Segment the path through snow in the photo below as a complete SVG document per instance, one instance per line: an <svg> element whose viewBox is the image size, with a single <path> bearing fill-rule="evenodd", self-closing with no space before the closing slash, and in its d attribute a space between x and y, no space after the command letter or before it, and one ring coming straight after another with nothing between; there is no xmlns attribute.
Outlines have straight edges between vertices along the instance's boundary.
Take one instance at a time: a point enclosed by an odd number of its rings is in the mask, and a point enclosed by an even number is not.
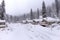
<svg viewBox="0 0 60 40"><path fill-rule="evenodd" d="M53 30L49 29L51 28L46 28L39 25L26 24L22 24L18 23L14 24L16 23L12 24L13 23L7 25L9 26L9 27L2 31L0 31L0 40L60 40L60 30L57 30L53 28ZM8 31L8 29L9 29L9 30Z"/></svg>

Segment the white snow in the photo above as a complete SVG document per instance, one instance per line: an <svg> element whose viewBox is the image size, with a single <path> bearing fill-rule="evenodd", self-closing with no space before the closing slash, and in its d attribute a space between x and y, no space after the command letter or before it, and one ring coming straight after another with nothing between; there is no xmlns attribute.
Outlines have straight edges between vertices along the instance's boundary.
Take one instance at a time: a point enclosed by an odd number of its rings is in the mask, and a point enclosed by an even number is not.
<svg viewBox="0 0 60 40"><path fill-rule="evenodd" d="M7 22L4 20L0 20L0 22Z"/></svg>
<svg viewBox="0 0 60 40"><path fill-rule="evenodd" d="M40 22L44 19L32 19L37 22L39 21Z"/></svg>
<svg viewBox="0 0 60 40"><path fill-rule="evenodd" d="M60 21L60 19L57 18L47 17L43 19L47 20L45 21L52 22L56 22Z"/></svg>
<svg viewBox="0 0 60 40"><path fill-rule="evenodd" d="M48 22L60 22L60 19L57 18L47 17L43 19L46 20ZM21 22L26 23L26 21L29 23L33 23L33 20L36 22L42 22L43 18L39 18L41 19L37 19L30 20L26 19L28 20L24 20Z"/></svg>
<svg viewBox="0 0 60 40"><path fill-rule="evenodd" d="M8 27L4 29L0 29L0 40L60 40L60 25L56 24L54 28L53 27L51 31L51 28L47 27L49 28L45 27L43 27L39 25L26 24L16 23L11 23L7 25L9 26ZM54 25L53 23L52 27Z"/></svg>
<svg viewBox="0 0 60 40"><path fill-rule="evenodd" d="M33 22L33 20L28 20L28 19L25 21L29 22Z"/></svg>

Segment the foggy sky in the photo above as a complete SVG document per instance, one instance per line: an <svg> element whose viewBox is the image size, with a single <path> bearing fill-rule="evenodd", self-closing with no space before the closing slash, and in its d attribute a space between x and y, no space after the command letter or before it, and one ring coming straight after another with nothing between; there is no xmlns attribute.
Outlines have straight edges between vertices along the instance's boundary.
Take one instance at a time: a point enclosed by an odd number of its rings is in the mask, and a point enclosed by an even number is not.
<svg viewBox="0 0 60 40"><path fill-rule="evenodd" d="M42 6L42 2L43 0L5 0L6 8L6 13L12 15L21 15L25 13L28 13L32 7L33 11L35 11L38 7L40 10ZM51 5L53 1L54 3L54 0L53 0L44 0L47 7L47 5Z"/></svg>

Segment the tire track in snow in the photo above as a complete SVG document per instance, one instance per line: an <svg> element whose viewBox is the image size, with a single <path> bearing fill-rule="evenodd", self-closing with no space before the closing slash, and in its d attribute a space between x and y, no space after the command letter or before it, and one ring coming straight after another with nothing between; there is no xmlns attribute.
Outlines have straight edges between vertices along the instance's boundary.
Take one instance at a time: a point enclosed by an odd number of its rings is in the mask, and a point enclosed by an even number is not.
<svg viewBox="0 0 60 40"><path fill-rule="evenodd" d="M32 38L32 40L34 39L35 40L36 39L37 40L37 38L35 37L35 35L31 34L31 32L29 33L30 29L27 28L26 30L26 27L24 28L25 29L25 32L27 32L27 33L25 33L28 37ZM40 39L42 39L40 38ZM39 40L39 39L38 40Z"/></svg>
<svg viewBox="0 0 60 40"><path fill-rule="evenodd" d="M31 30L32 28L31 29L29 28L29 29L27 27L25 29L32 31L32 34L29 34L34 36L37 37L37 35L36 35L37 33L41 33L39 34L40 37L39 38L42 38L42 39L47 40L48 39L48 40L51 40L51 38L47 35L41 32L37 31L35 28L33 30L35 30L34 32ZM30 26L31 27L31 26ZM31 32L30 32L31 33Z"/></svg>
<svg viewBox="0 0 60 40"><path fill-rule="evenodd" d="M40 30L44 32L49 35L53 36L57 36L58 37L60 35L53 34L51 30L51 32L49 31L42 30L41 28L36 29L39 31Z"/></svg>

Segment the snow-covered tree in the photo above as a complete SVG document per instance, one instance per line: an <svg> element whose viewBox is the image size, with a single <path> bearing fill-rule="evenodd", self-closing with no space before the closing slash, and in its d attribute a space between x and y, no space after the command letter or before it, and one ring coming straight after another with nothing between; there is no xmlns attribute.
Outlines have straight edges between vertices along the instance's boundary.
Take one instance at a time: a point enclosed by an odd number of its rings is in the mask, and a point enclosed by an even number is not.
<svg viewBox="0 0 60 40"><path fill-rule="evenodd" d="M24 13L24 18L22 19L26 20L26 17Z"/></svg>
<svg viewBox="0 0 60 40"><path fill-rule="evenodd" d="M37 19L39 19L39 9L37 7Z"/></svg>
<svg viewBox="0 0 60 40"><path fill-rule="evenodd" d="M45 18L46 16L46 9L45 2L43 0L42 7L42 17Z"/></svg>
<svg viewBox="0 0 60 40"><path fill-rule="evenodd" d="M4 18L5 20L5 1L3 0L2 3L2 16L1 14L3 20Z"/></svg>
<svg viewBox="0 0 60 40"><path fill-rule="evenodd" d="M51 12L52 14L52 10L50 6L48 6L47 9L47 16L52 17L51 14L52 16Z"/></svg>
<svg viewBox="0 0 60 40"><path fill-rule="evenodd" d="M58 0L55 0L56 8L57 17L59 17L59 4Z"/></svg>
<svg viewBox="0 0 60 40"><path fill-rule="evenodd" d="M30 14L30 18L31 20L34 19L33 14L33 12L31 8Z"/></svg>

